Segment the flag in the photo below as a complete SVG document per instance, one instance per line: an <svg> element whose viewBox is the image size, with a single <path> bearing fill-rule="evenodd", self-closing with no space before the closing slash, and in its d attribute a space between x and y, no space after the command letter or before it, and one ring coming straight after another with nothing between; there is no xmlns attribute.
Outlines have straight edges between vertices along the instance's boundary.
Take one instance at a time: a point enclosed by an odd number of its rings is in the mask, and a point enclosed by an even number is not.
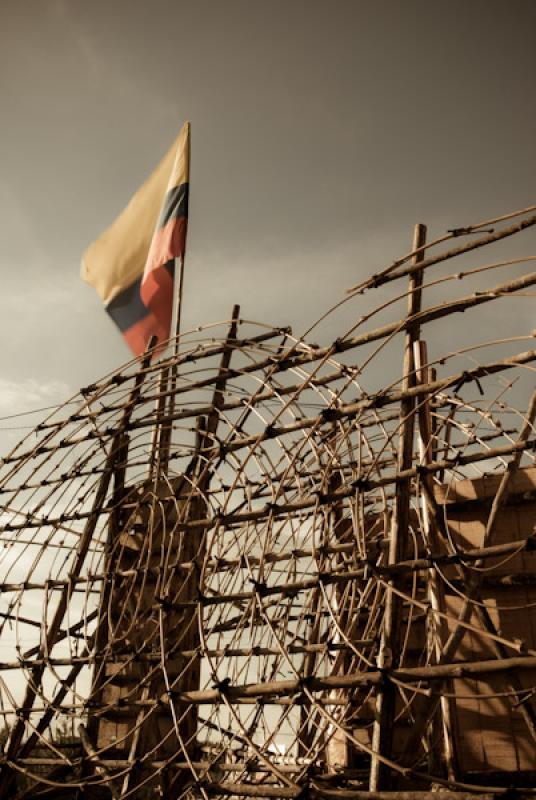
<svg viewBox="0 0 536 800"><path fill-rule="evenodd" d="M131 350L137 355L143 353L152 335L156 335L160 342L169 338L173 306L174 258L184 257L188 213L190 126L187 122L182 128L178 137L153 173L134 195L127 206L115 221L88 249L82 258L81 277L97 291L108 313L119 328Z"/></svg>

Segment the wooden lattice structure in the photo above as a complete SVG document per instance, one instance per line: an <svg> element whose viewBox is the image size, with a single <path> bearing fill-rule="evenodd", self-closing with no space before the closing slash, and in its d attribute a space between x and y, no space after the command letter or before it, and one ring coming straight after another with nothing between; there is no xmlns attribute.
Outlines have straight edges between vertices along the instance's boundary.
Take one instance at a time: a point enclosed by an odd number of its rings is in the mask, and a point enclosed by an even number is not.
<svg viewBox="0 0 536 800"><path fill-rule="evenodd" d="M340 334L325 347L290 332L242 320L236 307L229 322L198 329L89 386L46 418L2 460L0 472L1 707L6 735L0 773L0 798L186 798L231 797L422 798L440 789L445 797L533 794L536 781L536 568L535 352L529 320L536 274L523 272L535 257L501 256L491 264L479 256L494 244L518 242L536 222L535 208L447 233L427 245L423 226L417 226L412 251L356 288L322 319Z"/></svg>

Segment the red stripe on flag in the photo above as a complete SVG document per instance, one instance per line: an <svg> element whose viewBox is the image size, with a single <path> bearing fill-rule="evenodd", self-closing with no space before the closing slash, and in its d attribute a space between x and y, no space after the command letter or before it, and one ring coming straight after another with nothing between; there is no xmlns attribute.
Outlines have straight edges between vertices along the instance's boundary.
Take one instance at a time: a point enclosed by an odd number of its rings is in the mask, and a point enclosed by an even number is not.
<svg viewBox="0 0 536 800"><path fill-rule="evenodd" d="M164 340L170 337L173 308L173 278L166 266L170 261L184 254L187 222L186 217L172 219L154 234L149 251L144 273L141 283L140 292L142 302L152 313L158 322L160 329L165 331Z"/></svg>
<svg viewBox="0 0 536 800"><path fill-rule="evenodd" d="M169 338L170 322L167 325L150 312L147 316L123 332L123 336L127 344L133 353L138 356L144 353L148 342L153 335L157 336L159 345L163 343Z"/></svg>
<svg viewBox="0 0 536 800"><path fill-rule="evenodd" d="M187 221L187 217L171 218L168 223L155 232L150 247L145 268L144 277L142 283L142 298L145 302L143 288L151 273L173 259L183 255L185 248Z"/></svg>
<svg viewBox="0 0 536 800"><path fill-rule="evenodd" d="M167 330L169 331L171 324L173 301L173 277L165 265L157 267L151 271L145 273L141 284L140 291L141 298L144 304L158 319L163 326L167 325Z"/></svg>

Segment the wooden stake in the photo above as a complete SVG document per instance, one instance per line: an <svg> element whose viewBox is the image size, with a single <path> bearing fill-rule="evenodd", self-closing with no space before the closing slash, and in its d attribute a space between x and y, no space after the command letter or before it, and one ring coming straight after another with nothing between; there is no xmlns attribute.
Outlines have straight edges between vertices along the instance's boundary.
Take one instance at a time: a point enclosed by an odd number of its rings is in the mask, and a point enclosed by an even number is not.
<svg viewBox="0 0 536 800"><path fill-rule="evenodd" d="M454 733L455 716L451 697L441 696L440 705L442 720L442 738L444 757L449 780L455 780L457 775L456 740ZM432 420L428 395L417 396L419 426L418 435L420 462L422 466L433 462ZM440 552L440 542L434 520L430 518L427 496L433 495L432 475L423 475L420 479L421 488L425 483L428 491L421 494L420 503L423 522L423 531L429 552ZM442 647L448 635L448 631L445 618L435 614L428 617L430 644L430 649L434 651L437 661L441 658ZM438 581L435 567L428 570L427 578L428 594L432 610L438 612L446 611L443 584ZM430 379L429 370L427 366L428 358L426 343L417 340L414 344L414 357L417 382L421 385L426 385ZM450 682L447 687L450 693L453 694L453 687Z"/></svg>
<svg viewBox="0 0 536 800"><path fill-rule="evenodd" d="M389 682L380 688L377 695L375 720L372 736L372 749L375 754L371 759L370 780L369 787L371 792L389 787L389 771L379 756L391 758L396 695L397 689ZM399 647L401 639L401 600L392 590L392 581L386 593L384 620L377 666L382 670L397 665L399 661ZM411 478L399 483L393 511L388 560L390 565L400 561L406 555L411 492ZM411 468L413 460L414 414L414 397L403 397L400 408L400 426L397 467L401 471ZM413 347L419 336L419 325L415 324L407 329L404 350L402 392L409 390L415 386ZM422 271L415 271L410 274L408 293L408 318L419 314L421 303ZM418 250L423 247L426 237L426 226L419 224L415 227L413 249ZM423 259L422 249L414 258L414 264Z"/></svg>

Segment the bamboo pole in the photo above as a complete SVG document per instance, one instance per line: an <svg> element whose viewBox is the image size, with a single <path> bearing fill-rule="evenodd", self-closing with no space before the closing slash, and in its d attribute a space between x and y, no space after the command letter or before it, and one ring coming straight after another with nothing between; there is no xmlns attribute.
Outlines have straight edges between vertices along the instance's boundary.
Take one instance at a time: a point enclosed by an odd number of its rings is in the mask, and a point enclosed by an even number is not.
<svg viewBox="0 0 536 800"><path fill-rule="evenodd" d="M165 408L167 384L170 379L169 366L162 366L160 376L160 390L155 403L155 415L149 472L149 480L156 485L162 475L167 474L168 469L172 432L172 422L163 423L162 420L167 416ZM175 410L170 405L170 414Z"/></svg>
<svg viewBox="0 0 536 800"><path fill-rule="evenodd" d="M307 796L314 798L325 798L325 800L437 800L437 793L420 791L390 792L381 791L373 792L349 788L334 788L320 787L313 784L307 787ZM266 784L256 785L252 784L220 783L207 784L208 791L225 796L235 796L277 798L302 798L304 789L294 789L290 787L271 786ZM497 793L481 792L464 792L442 791L440 795L441 800L490 800L504 793L500 789ZM525 794L525 798L534 797L533 793L529 792ZM523 800L523 790L515 796Z"/></svg>
<svg viewBox="0 0 536 800"><path fill-rule="evenodd" d="M334 689L343 689L350 690L363 687L376 686L386 679L397 680L403 682L442 681L446 678L466 678L504 673L510 670L531 670L536 668L536 656L516 656L505 659L495 659L469 662L465 661L418 667L402 667L394 669L374 670L341 675L311 678L307 688L312 692L330 691ZM243 698L264 698L272 696L291 696L303 692L303 685L298 678L297 679L266 681L258 684L226 685L224 691L229 700L238 702ZM222 702L222 690L218 688L173 694L173 702L186 704L193 703L197 704ZM162 697L159 702L166 703L166 698Z"/></svg>
<svg viewBox="0 0 536 800"><path fill-rule="evenodd" d="M371 792L389 787L389 770L381 757L391 758L397 688L389 682L379 688L376 700L375 721L372 734L372 749L374 753L371 759L369 786ZM386 591L385 608L377 666L383 671L399 663L399 650L401 638L401 598L392 591L392 578ZM405 557L407 548L411 489L411 478L406 478L398 484L393 510L388 559L389 564L395 564ZM400 426L397 463L397 470L401 472L410 469L413 461L414 415L415 396L409 396L402 399L400 409ZM404 347L402 391L406 392L415 386L415 374L413 348L419 337L419 324L415 322L414 326L407 327ZM419 316L421 304L422 270L411 273L408 290L408 320ZM426 239L426 227L419 223L414 230L413 251L422 248ZM422 254L418 254L413 261L422 261Z"/></svg>
<svg viewBox="0 0 536 800"><path fill-rule="evenodd" d="M211 477L211 462L204 459L204 451L211 440L216 436L220 421L220 409L224 402L224 394L227 382L227 375L233 351L233 344L236 342L240 311L239 305L234 305L226 340L226 346L223 350L215 383L210 412L207 417L198 417L195 452L186 470L186 476L195 482L196 495L200 502L191 504L195 514L201 511L200 503L205 505L204 493L208 489ZM181 604L181 609L191 609L191 619L187 622L183 619L182 624L188 626L186 647L197 651L201 643L200 636L194 615L197 610L197 602L190 599L199 597L202 592L201 580L202 576L197 565L204 555L205 541L205 530L202 529L183 534L183 548L194 556L195 566L182 586L178 587L176 595L189 597L185 604ZM188 759L196 758L198 749L196 731L198 723L196 709L192 708L179 722L173 717L177 739L184 748L183 742L188 742ZM187 689L193 685L199 686L201 672L199 659L191 658L188 669L183 669L178 680L172 679L174 690ZM175 794L187 783L189 772L185 771L164 779L166 783L165 792L169 794ZM168 690L171 684L164 653L162 651L162 669ZM159 612L161 630L163 630L162 608ZM174 606L173 599L168 605L168 609Z"/></svg>
<svg viewBox="0 0 536 800"><path fill-rule="evenodd" d="M225 658L269 656L278 656L282 653L279 648L256 646L251 648L229 647L189 650L180 648L180 655L185 659L202 658L206 657L215 658ZM79 669L85 665L95 663L95 656L90 654L69 658L52 658L32 660L26 659L10 662L0 662L0 671L18 670L42 664L57 667L76 665ZM290 644L287 649L289 654L322 654L348 650L354 647L363 647L370 646L374 643L374 639L351 639L349 645L345 642L329 642L318 644L298 645ZM158 651L150 653L136 653L136 661L142 663L159 663L162 654ZM117 652L107 663L116 664L127 663L132 660L131 654Z"/></svg>
<svg viewBox="0 0 536 800"><path fill-rule="evenodd" d="M442 745L448 780L456 780L458 770L457 764L454 704L449 697L442 696L440 700ZM432 422L429 399L426 394L417 397L418 405L418 433L420 464L431 464L433 448L432 433ZM427 496L434 495L430 475L424 475L419 482L421 489L420 501L425 543L430 552L439 552L440 543L435 520L430 518ZM445 618L437 614L427 617L429 628L429 646L436 659L440 659L443 645L448 635L448 631ZM443 584L437 580L436 569L430 568L427 574L427 587L432 610L436 612L445 611L445 602ZM428 357L426 343L422 341L414 342L414 358L418 384L425 385L429 382ZM428 492L422 493L422 483L427 483ZM453 687L450 683L447 687L452 694Z"/></svg>
<svg viewBox="0 0 536 800"><path fill-rule="evenodd" d="M426 259L421 259L421 270L472 251L516 234L536 224L536 214L526 219L507 228L472 241L465 245L459 246L437 256ZM416 267L412 264L393 273L392 267L388 267L384 272L373 276L363 285L357 285L347 290L348 295L357 291L362 292L369 288L376 288L411 273ZM422 250L417 254L422 256Z"/></svg>

